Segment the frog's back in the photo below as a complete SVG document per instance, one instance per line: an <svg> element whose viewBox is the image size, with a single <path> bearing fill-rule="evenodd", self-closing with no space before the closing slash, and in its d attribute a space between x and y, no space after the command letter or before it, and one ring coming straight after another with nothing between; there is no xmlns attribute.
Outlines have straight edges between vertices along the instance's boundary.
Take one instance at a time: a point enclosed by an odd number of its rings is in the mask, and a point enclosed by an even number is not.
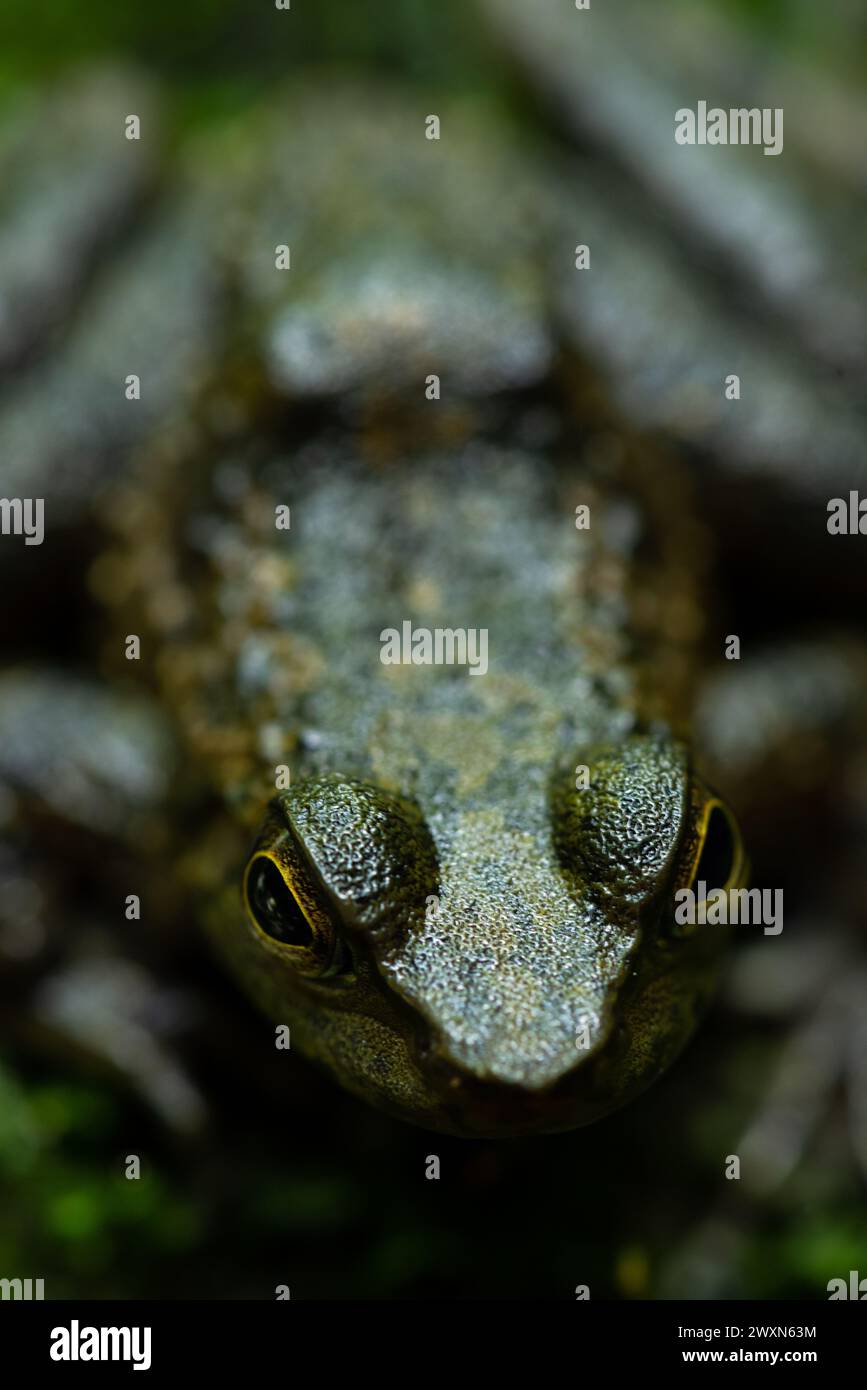
<svg viewBox="0 0 867 1390"><path fill-rule="evenodd" d="M680 474L651 448L632 438L595 401L579 365L558 351L542 290L549 244L525 233L499 262L484 236L449 254L442 237L457 231L468 178L463 156L455 178L437 180L438 210L418 180L398 189L398 274L385 294L379 238L333 246L341 228L312 217L311 260L294 296L239 265L246 353L253 342L253 380L226 378L194 455L152 457L115 508L133 552L131 591L144 603L161 686L196 766L225 807L200 848L201 884L219 899L213 930L233 968L274 1017L290 1016L303 1047L364 1096L426 1123L478 1133L567 1127L616 1104L674 1055L706 993L704 960L679 965L654 944L637 971L645 908L657 902L680 852L691 852L700 805L677 733L684 718L701 621L701 540ZM627 1030L615 1004L628 979L632 994L655 999L646 1038L640 1009ZM593 764L596 789L583 807L575 801L575 767ZM407 138L372 139L370 159L389 162ZM592 1061L576 1079L575 1033L585 1031ZM248 921L239 925L238 884L243 880ZM343 265L350 304L333 288ZM313 245L327 234L336 266ZM471 339L489 368L464 355ZM245 872L243 850L262 825ZM313 211L330 202L317 185ZM556 1104L537 1098L557 1086Z"/></svg>
<svg viewBox="0 0 867 1390"><path fill-rule="evenodd" d="M680 576L658 539L627 460L614 467L607 448L578 447L571 461L496 443L461 443L452 451L375 463L353 456L349 443L317 439L293 457L267 450L216 465L184 522L158 513L147 549L164 535L163 564L178 592L166 609L164 677L173 685L172 702L191 736L228 752L221 777L230 801L244 800L246 776L260 789L276 763L287 762L296 776L334 772L403 787L432 810L449 791L467 800L497 775L503 783L541 779L559 754L623 736L637 726L680 719L691 646L701 633L698 594L681 591L676 614L665 607ZM668 669L669 684L649 689L648 666Z"/></svg>

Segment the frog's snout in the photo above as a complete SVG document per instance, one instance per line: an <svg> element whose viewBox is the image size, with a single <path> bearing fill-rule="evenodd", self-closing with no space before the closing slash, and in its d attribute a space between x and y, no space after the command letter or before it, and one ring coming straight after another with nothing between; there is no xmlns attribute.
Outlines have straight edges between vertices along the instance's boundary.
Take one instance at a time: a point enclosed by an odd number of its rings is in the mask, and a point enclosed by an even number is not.
<svg viewBox="0 0 867 1390"><path fill-rule="evenodd" d="M466 1017L449 1019L448 1028L432 1039L431 1048L445 1068L493 1086L540 1092L559 1083L597 1055L607 1031L603 1024L603 1014L595 999L560 995L534 999L522 994L522 973L499 970L496 985L490 976L478 980L479 992L486 995L483 1009L477 999L469 998Z"/></svg>
<svg viewBox="0 0 867 1390"><path fill-rule="evenodd" d="M537 1091L550 1087L594 1057L605 1042L609 1026L611 986L619 980L636 937L631 931L607 924L594 904L579 905L558 876L538 862L521 866L522 892L502 890L515 860L484 866L488 887L464 870L450 892L446 886L438 911L427 916L423 928L411 934L397 958L380 966L383 974L428 1025L430 1054L446 1068L488 1083ZM500 891L489 888L499 877Z"/></svg>

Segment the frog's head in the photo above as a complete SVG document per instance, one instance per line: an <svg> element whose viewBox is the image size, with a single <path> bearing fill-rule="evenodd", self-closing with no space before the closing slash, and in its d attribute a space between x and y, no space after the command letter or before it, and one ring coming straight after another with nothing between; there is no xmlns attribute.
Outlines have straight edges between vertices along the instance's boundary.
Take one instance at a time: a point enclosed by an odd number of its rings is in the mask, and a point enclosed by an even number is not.
<svg viewBox="0 0 867 1390"><path fill-rule="evenodd" d="M692 770L685 748L671 739L647 736L585 751L586 790L564 771L528 794L525 809L499 799L451 809L446 798L427 823L415 802L381 787L331 775L304 780L273 801L244 873L246 926L234 929L232 952L254 995L277 1020L287 1023L302 1050L324 1062L347 1087L405 1119L463 1134L500 1135L565 1129L597 1119L648 1085L673 1059L690 1034L710 991L725 932L719 925L678 926L674 893L702 881L709 891L742 883L746 870L733 815Z"/></svg>

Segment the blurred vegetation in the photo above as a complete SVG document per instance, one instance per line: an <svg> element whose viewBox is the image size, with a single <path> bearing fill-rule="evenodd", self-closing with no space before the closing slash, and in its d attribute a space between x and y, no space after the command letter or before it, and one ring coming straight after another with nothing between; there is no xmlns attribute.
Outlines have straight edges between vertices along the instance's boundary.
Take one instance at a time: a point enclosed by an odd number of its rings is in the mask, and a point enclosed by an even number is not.
<svg viewBox="0 0 867 1390"><path fill-rule="evenodd" d="M183 7L159 0L147 5L118 5L115 0L89 0L85 9L77 0L30 0L0 8L0 85L51 75L83 59L117 56L135 60L187 90L215 83L255 87L299 68L324 62L402 76L408 80L450 88L497 84L503 76L491 62L490 37L475 5L467 0L379 0L365 7L342 0L292 0L291 10L275 13L272 0L188 0ZM796 50L815 62L828 61L863 76L867 59L867 11L860 0L836 0L832 7L809 0L669 0L659 11L661 27L677 22L678 8L686 16L699 10L720 11L766 39L773 55Z"/></svg>
<svg viewBox="0 0 867 1390"><path fill-rule="evenodd" d="M298 69L322 63L401 76L408 80L449 88L471 86L483 70L488 83L496 81L496 69L486 68L487 38L473 6L454 0L379 0L375 7L350 4L342 0L294 0L291 11L277 13L270 0L247 6L235 0L191 0L181 8L164 2L143 6L119 6L111 0L88 0L85 20L78 0L34 0L0 10L0 83L7 85L51 75L79 61L100 57L124 57L141 63L179 89L182 98L224 87L241 96Z"/></svg>
<svg viewBox="0 0 867 1390"><path fill-rule="evenodd" d="M811 0L710 0L705 6L710 9L718 8L765 38L773 52L792 51L809 57L812 62L827 62L847 69L857 75L863 75L865 67L864 39L867 35L867 14L861 0L835 0L833 7Z"/></svg>

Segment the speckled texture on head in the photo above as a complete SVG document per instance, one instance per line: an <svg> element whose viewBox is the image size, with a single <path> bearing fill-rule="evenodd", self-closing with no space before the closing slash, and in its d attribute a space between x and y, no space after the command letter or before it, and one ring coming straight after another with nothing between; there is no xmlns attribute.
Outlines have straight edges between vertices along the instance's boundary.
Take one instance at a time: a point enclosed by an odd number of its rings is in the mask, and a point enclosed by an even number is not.
<svg viewBox="0 0 867 1390"><path fill-rule="evenodd" d="M597 1118L649 1083L682 1047L709 992L722 934L670 934L671 890L693 841L699 791L684 744L696 647L704 624L699 588L707 551L680 472L648 442L632 439L596 399L586 373L567 357L541 397L487 395L493 387L528 386L556 351L544 302L551 229L511 160L485 157L480 135L425 153L440 171L423 170L397 108L385 107L344 146L330 172L314 156L331 128L323 116L311 152L295 130L299 157L280 186L252 168L255 195L286 212L294 249L309 249L292 298L264 262L237 266L245 331L258 333L260 378L252 406L236 381L227 387L236 422L214 430L198 459L166 450L117 499L114 515L126 541L119 588L139 603L157 651L155 675L185 737L189 766L218 797L184 855L215 942L251 995L349 1089L404 1118L462 1134L511 1134L568 1128ZM413 296L405 265L427 253L453 277L473 277L506 315L528 315L522 341L541 345L532 371L512 378L513 345L488 359L504 368L497 383L485 379L431 319L437 295ZM239 902L245 857L258 830L257 853L272 857L329 938L300 970L298 949L264 933ZM484 675L459 664L384 664L381 634L407 622L417 629L485 630L488 656ZM409 362L414 381L427 333L451 372L450 401L376 404L397 357ZM338 334L319 362L342 404L325 415L289 361L320 309ZM329 276L381 272L384 226L400 246L389 311L363 295L334 317ZM472 213L500 200L516 224L501 243ZM269 433L244 428L265 378L274 417ZM358 193L349 227L330 214L348 205L335 168ZM286 400L296 405L294 446L285 444ZM273 796L278 765L291 768L292 787ZM274 526L277 507L291 507L291 528ZM590 789L575 790L578 766L590 768ZM580 504L590 506L590 529L575 526ZM464 348L476 339L452 320ZM411 170L398 184L384 170Z"/></svg>
<svg viewBox="0 0 867 1390"><path fill-rule="evenodd" d="M254 996L350 1088L403 1116L460 1132L493 1133L567 1127L611 1108L654 1074L680 1046L706 993L708 945L669 941L653 917L682 845L690 803L688 756L661 716L654 672L678 665L688 647L675 627L667 643L663 604L671 577L650 535L633 471L600 464L591 450L567 468L540 455L485 444L376 466L316 442L294 458L268 453L218 465L180 523L187 550L170 552L185 619L162 633L161 677L193 751L239 827L208 909L213 935ZM237 896L246 839L270 799L274 761L291 766L292 788L276 797L274 810L352 951L352 971L328 980L298 977L281 948L246 922ZM474 677L466 666L382 664L380 634L407 619L416 627L487 628L490 669ZM595 498L591 530L576 531L571 503L583 491ZM654 641L634 623L636 604L655 601L660 618ZM291 531L274 528L274 506L292 506ZM589 791L574 791L574 768L590 767ZM214 841L205 836L199 855L215 858Z"/></svg>

